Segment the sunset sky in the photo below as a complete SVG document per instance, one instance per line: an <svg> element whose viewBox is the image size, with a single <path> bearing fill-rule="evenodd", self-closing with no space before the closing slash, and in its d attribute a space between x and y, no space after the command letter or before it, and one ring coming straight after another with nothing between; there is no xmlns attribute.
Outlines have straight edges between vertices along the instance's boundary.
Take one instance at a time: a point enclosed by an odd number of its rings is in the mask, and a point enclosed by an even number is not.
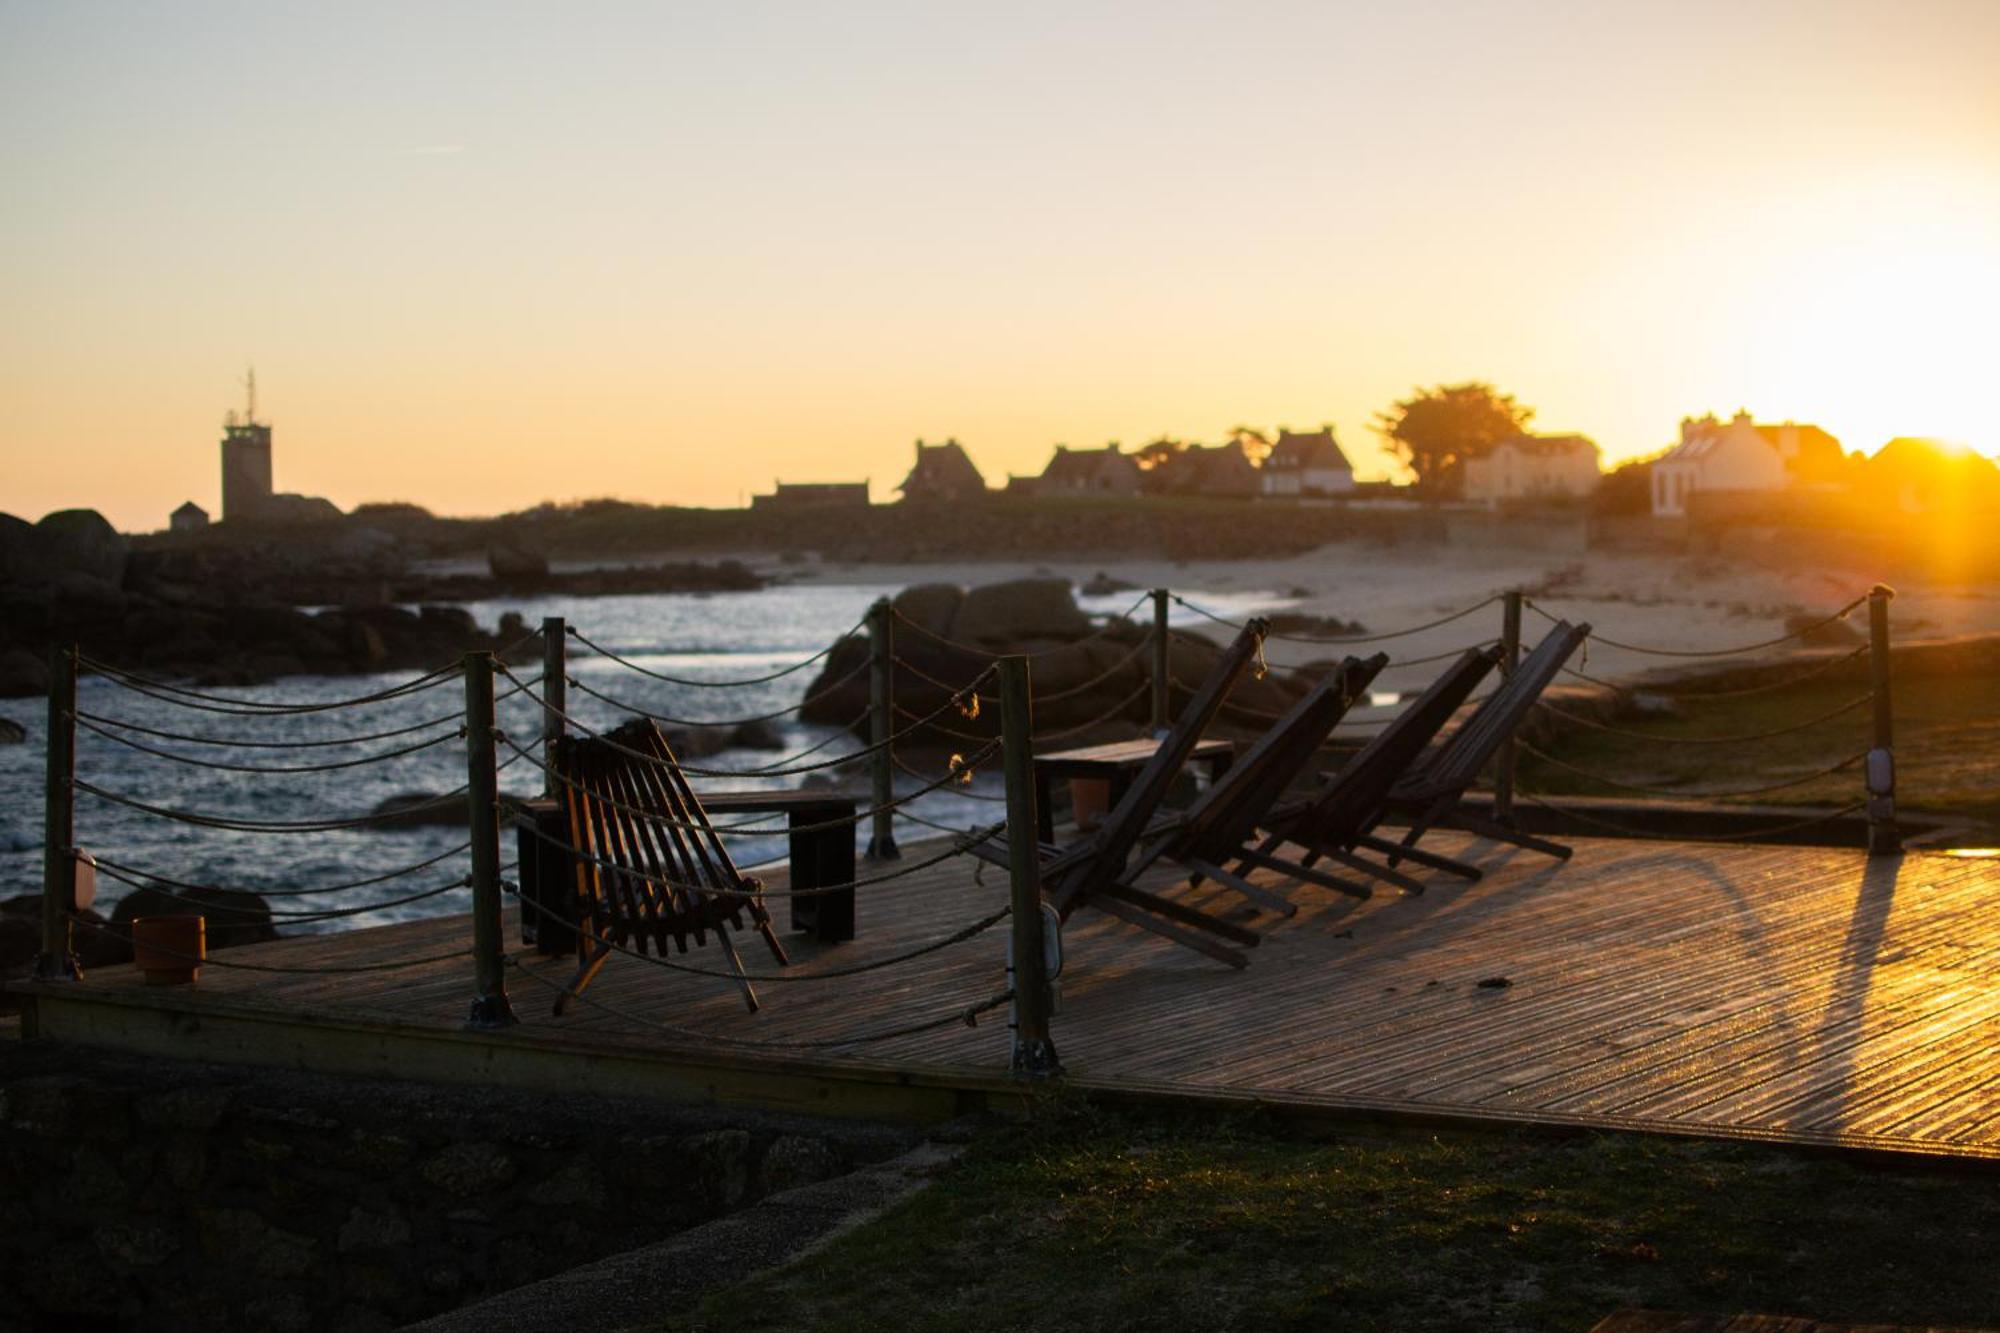
<svg viewBox="0 0 2000 1333"><path fill-rule="evenodd" d="M216 506L218 426L254 362L282 489L475 513L592 495L731 505L774 480L871 479L887 499L918 437L962 439L991 481L1040 468L1050 448L1331 422L1365 474L1386 469L1368 419L1414 385L1483 377L1537 408L1539 427L1591 434L1614 460L1664 447L1683 415L1748 407L1762 420L1808 419L1867 451L1894 434L1932 434L2000 452L2000 1L1065 5L109 4L0 0L0 506L23 516L90 504L127 529L155 529L183 498Z"/></svg>

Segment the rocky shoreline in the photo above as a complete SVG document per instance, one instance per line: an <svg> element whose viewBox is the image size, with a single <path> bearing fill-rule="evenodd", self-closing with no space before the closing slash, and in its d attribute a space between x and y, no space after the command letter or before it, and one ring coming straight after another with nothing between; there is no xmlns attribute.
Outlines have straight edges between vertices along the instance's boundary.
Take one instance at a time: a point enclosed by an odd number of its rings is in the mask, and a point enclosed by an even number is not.
<svg viewBox="0 0 2000 1333"><path fill-rule="evenodd" d="M374 529L345 527L294 534L219 535L199 541L128 541L91 509L54 512L35 524L0 513L0 697L26 697L47 691L49 650L68 643L112 667L209 686L243 686L297 674L343 674L430 669L467 651L497 651L522 661L540 654L539 638L519 616L510 612L489 630L455 602L517 596L756 590L766 581L739 561L685 562L555 573L533 549L497 543L489 552L488 573L430 573L417 568L393 536Z"/></svg>

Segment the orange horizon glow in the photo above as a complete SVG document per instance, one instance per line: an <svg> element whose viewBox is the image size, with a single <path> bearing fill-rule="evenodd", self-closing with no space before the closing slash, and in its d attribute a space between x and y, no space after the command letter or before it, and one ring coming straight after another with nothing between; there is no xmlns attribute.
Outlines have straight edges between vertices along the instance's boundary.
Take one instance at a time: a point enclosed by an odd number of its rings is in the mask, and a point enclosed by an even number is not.
<svg viewBox="0 0 2000 1333"><path fill-rule="evenodd" d="M216 509L219 425L254 362L280 490L478 515L591 496L726 507L784 481L867 480L889 500L918 438L962 440L991 484L1041 468L1052 448L1330 424L1363 477L1394 471L1368 421L1415 387L1482 378L1537 410L1533 429L1590 435L1608 466L1670 446L1685 415L1812 422L1864 453L1897 436L1929 436L2000 454L2000 398L1987 387L2000 276L2000 7L1971 0L1635 4L1610 12L1573 0L1382 9L1074 7L1002 13L913 5L846 14L775 2L712 10L354 5L333 13L0 7L0 296L0 508L31 519L56 507L97 506L123 529L154 530L183 499Z"/></svg>

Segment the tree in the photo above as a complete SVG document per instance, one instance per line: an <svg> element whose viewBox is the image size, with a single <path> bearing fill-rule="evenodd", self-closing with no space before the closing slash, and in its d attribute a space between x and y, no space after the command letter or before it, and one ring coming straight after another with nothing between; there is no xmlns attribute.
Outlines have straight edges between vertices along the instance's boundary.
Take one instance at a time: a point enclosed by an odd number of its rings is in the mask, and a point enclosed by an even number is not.
<svg viewBox="0 0 2000 1333"><path fill-rule="evenodd" d="M1240 424L1231 428L1229 432L1229 443L1239 446L1251 463L1260 466L1272 450L1272 442L1264 432L1256 428Z"/></svg>
<svg viewBox="0 0 2000 1333"><path fill-rule="evenodd" d="M1149 472L1168 464L1187 447L1184 441L1176 440L1163 436L1141 447L1131 455L1140 470Z"/></svg>
<svg viewBox="0 0 2000 1333"><path fill-rule="evenodd" d="M1464 460L1484 454L1501 441L1520 435L1534 411L1517 403L1512 396L1499 393L1490 384L1475 381L1420 390L1377 416L1372 428L1388 440L1402 462L1415 475L1415 488L1426 500L1451 499L1459 494Z"/></svg>

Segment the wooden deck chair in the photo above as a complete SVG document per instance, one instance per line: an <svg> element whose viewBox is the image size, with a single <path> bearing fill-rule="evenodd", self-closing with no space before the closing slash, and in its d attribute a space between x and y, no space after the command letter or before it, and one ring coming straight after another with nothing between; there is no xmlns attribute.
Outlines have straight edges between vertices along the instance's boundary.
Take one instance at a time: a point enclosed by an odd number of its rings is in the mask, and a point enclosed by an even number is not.
<svg viewBox="0 0 2000 1333"><path fill-rule="evenodd" d="M761 899L762 882L740 873L682 772L664 735L651 720L639 717L600 737L564 737L551 750L572 844L585 854L575 857L578 971L554 1003L558 1016L584 990L616 947L665 956L669 941L686 954L690 934L701 945L712 931L752 1012L760 1006L728 929L743 929L745 912L779 964L789 963Z"/></svg>
<svg viewBox="0 0 2000 1333"><path fill-rule="evenodd" d="M1122 883L1133 884L1141 873L1163 858L1188 869L1193 884L1210 878L1262 907L1289 917L1298 910L1290 900L1224 868L1255 834L1258 826L1300 778L1341 720L1389 661L1385 653L1364 660L1349 656L1295 703L1182 814L1153 828Z"/></svg>
<svg viewBox="0 0 2000 1333"><path fill-rule="evenodd" d="M1455 859L1418 851L1414 845L1448 813L1455 826L1564 860L1573 854L1569 847L1524 833L1461 806L1465 794L1505 742L1520 728L1542 693L1591 632L1591 626L1559 622L1458 729L1434 746L1391 790L1385 812L1412 820L1401 844L1365 835L1361 844L1386 853L1391 867L1406 858L1475 880L1483 875L1479 868Z"/></svg>
<svg viewBox="0 0 2000 1333"><path fill-rule="evenodd" d="M1376 827L1394 784L1406 773L1501 658L1497 645L1464 653L1309 797L1276 808L1262 824L1268 835L1259 845L1238 851L1236 873L1243 876L1254 867L1275 869L1290 877L1364 899L1373 892L1368 884L1315 869L1317 861L1329 860L1371 879L1384 881L1410 892L1423 892L1423 883L1399 871L1356 855L1354 848ZM1302 849L1302 856L1281 855L1287 843Z"/></svg>
<svg viewBox="0 0 2000 1333"><path fill-rule="evenodd" d="M1065 919L1084 904L1237 967L1248 965L1246 956L1207 937L1213 934L1247 946L1258 943L1258 935L1219 918L1123 883L1127 860L1154 820L1171 784L1236 683L1260 653L1269 622L1254 618L1225 648L1152 755L1094 831L1061 848L1042 847L1042 892ZM999 865L1008 862L1005 845L990 841L971 849L975 855Z"/></svg>

